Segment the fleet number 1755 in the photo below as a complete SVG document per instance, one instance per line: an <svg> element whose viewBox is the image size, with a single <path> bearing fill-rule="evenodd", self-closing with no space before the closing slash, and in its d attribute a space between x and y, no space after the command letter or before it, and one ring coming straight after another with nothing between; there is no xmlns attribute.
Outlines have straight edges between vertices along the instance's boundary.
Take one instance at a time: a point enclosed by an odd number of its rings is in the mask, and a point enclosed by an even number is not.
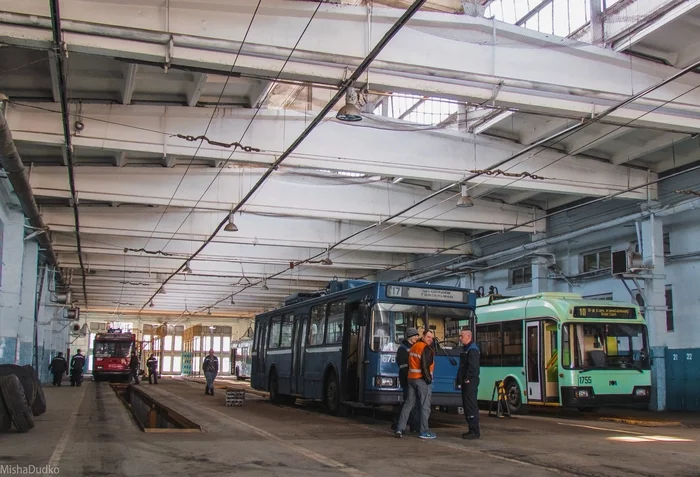
<svg viewBox="0 0 700 477"><path fill-rule="evenodd" d="M579 385L590 384L592 384L592 377L590 376L579 376Z"/></svg>

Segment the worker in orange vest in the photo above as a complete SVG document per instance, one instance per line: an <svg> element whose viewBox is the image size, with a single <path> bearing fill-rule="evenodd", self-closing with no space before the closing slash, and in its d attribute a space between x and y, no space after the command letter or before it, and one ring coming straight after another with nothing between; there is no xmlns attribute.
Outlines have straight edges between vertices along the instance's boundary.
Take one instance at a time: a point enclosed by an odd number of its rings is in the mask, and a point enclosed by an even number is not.
<svg viewBox="0 0 700 477"><path fill-rule="evenodd" d="M395 436L401 438L411 412L418 400L420 411L420 430L419 439L434 439L436 435L430 432L428 426L432 390L431 386L433 377L434 365L434 352L431 347L434 337L433 331L429 329L424 329L422 338L409 349L409 363L408 382L409 388L396 429Z"/></svg>

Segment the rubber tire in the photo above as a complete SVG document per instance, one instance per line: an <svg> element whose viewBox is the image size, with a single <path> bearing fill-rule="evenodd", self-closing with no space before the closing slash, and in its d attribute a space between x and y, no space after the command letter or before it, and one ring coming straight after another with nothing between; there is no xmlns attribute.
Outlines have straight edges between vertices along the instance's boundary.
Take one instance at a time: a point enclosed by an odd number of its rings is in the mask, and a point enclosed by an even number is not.
<svg viewBox="0 0 700 477"><path fill-rule="evenodd" d="M0 432L5 432L9 431L12 425L12 420L10 415L6 408L3 396L1 391L0 393Z"/></svg>
<svg viewBox="0 0 700 477"><path fill-rule="evenodd" d="M324 381L324 403L327 410L331 415L337 415L341 414L342 410L340 395L340 384L337 375L335 371L330 371Z"/></svg>
<svg viewBox="0 0 700 477"><path fill-rule="evenodd" d="M270 401L275 404L284 404L284 396L280 395L278 391L278 379L276 371L274 371L270 374L269 383L269 387L268 385Z"/></svg>
<svg viewBox="0 0 700 477"><path fill-rule="evenodd" d="M527 405L522 403L522 391L516 380L510 379L505 382L505 387L506 395L509 407L512 414L520 415L527 414L528 409ZM511 398L513 395L517 395L518 397L517 402Z"/></svg>
<svg viewBox="0 0 700 477"><path fill-rule="evenodd" d="M22 386L19 379L16 375L0 376L0 392L2 392L6 408L11 417L16 429L20 432L27 432L36 426Z"/></svg>
<svg viewBox="0 0 700 477"><path fill-rule="evenodd" d="M0 377L3 376L13 375L17 376L23 388L24 394L27 400L28 405L31 407L37 395L37 389L33 377L33 373L29 373L27 369L23 366L11 364L0 365Z"/></svg>
<svg viewBox="0 0 700 477"><path fill-rule="evenodd" d="M34 416L38 416L44 414L47 409L47 405L46 400L41 383L40 383L38 375L35 369L30 365L23 366L29 374L30 372L32 377L34 386L36 390L36 396L31 404L32 412Z"/></svg>

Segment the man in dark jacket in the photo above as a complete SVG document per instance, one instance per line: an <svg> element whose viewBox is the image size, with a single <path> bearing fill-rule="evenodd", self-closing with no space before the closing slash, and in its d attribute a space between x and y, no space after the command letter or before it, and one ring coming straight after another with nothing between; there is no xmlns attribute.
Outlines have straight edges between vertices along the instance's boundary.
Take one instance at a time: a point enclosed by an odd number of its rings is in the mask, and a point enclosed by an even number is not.
<svg viewBox="0 0 700 477"><path fill-rule="evenodd" d="M479 418L479 410L477 402L480 368L480 352L478 347L472 340L472 332L468 330L462 330L460 333L460 341L463 345L463 349L460 355L460 362L457 377L457 381L461 386L462 400L465 417L467 421L469 430L461 436L465 439L477 439L480 437Z"/></svg>
<svg viewBox="0 0 700 477"><path fill-rule="evenodd" d="M63 356L63 352L58 352L58 354L51 362L49 366L49 370L53 375L53 386L61 386L62 379L64 374L67 374L68 368L68 364L66 360Z"/></svg>
<svg viewBox="0 0 700 477"><path fill-rule="evenodd" d="M147 363L146 363L149 374L148 376L149 384L158 384L157 376L158 366L158 360L152 353L147 360Z"/></svg>
<svg viewBox="0 0 700 477"><path fill-rule="evenodd" d="M218 358L214 354L214 350L210 348L209 354L203 361L203 370L206 379L206 383L205 394L210 395L214 395L214 382L219 369Z"/></svg>
<svg viewBox="0 0 700 477"><path fill-rule="evenodd" d="M405 338L400 345L396 353L396 362L399 368L399 382L403 391L403 402L407 400L409 386L408 383L408 373L409 351L412 346L419 338L420 334L416 328L407 328ZM411 413L408 422L412 432L418 432L419 428L419 422L420 410L417 405ZM394 406L394 419L391 427L393 431L396 431L401 411L402 405L398 404Z"/></svg>
<svg viewBox="0 0 700 477"><path fill-rule="evenodd" d="M81 354L81 350L79 348L76 354L72 357L70 367L71 370L70 379L71 386L80 386L82 382L83 376L83 371L85 363L85 356Z"/></svg>
<svg viewBox="0 0 700 477"><path fill-rule="evenodd" d="M130 379L134 379L134 384L139 384L138 374L139 372L139 359L137 355L135 350L132 350L130 357L129 363L130 375Z"/></svg>

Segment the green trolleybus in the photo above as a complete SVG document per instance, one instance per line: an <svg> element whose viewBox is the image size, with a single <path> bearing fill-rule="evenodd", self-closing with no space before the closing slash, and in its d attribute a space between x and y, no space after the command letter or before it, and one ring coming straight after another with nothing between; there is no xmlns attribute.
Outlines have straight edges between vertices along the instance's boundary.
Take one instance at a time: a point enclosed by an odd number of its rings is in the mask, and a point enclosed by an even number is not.
<svg viewBox="0 0 700 477"><path fill-rule="evenodd" d="M650 355L646 323L637 306L626 303L583 299L580 295L567 293L542 293L534 295L508 298L492 295L477 299L476 341L481 351L481 375L478 399L487 401L491 399L495 381L503 380L510 407L513 412L523 412L527 406L558 406L590 410L603 406L649 407L651 386Z"/></svg>

